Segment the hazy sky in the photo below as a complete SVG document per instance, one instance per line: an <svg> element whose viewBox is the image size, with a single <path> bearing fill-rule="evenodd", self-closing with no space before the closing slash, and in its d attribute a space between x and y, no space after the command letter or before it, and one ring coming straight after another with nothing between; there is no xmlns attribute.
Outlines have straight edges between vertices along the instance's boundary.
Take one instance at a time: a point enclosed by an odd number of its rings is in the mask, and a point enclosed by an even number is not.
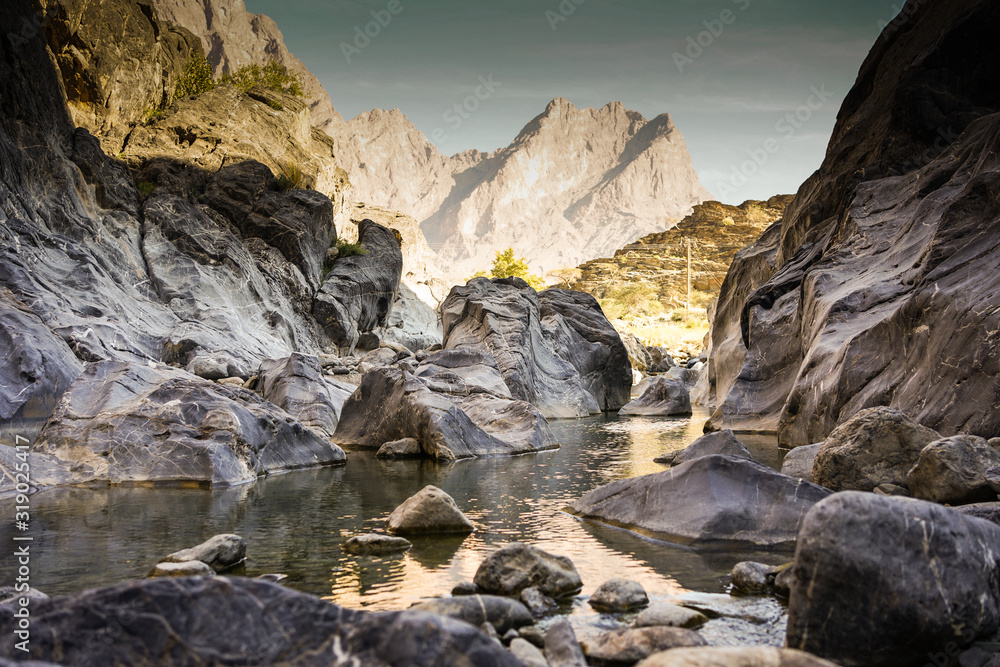
<svg viewBox="0 0 1000 667"><path fill-rule="evenodd" d="M557 95L581 107L600 107L617 100L650 119L667 111L683 134L703 184L715 197L730 203L794 191L820 164L840 105L881 28L901 10L901 0L503 0L476 2L452 0L246 0L248 9L275 18L288 46L321 80L339 112L349 119L368 108L398 108L447 155L471 148L489 151L505 145ZM459 116L452 109L457 103L476 110Z"/></svg>

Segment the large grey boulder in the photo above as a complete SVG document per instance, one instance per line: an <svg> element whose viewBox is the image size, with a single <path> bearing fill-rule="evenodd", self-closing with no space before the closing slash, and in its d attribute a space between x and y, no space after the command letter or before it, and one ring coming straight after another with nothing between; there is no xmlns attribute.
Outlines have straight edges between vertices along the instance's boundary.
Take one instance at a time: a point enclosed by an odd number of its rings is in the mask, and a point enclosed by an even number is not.
<svg viewBox="0 0 1000 667"><path fill-rule="evenodd" d="M812 473L815 483L836 491L849 490L873 491L879 484L889 483L905 487L907 474L926 445L940 438L938 433L915 422L904 414L891 408L878 407L863 410L834 430L824 442L816 455Z"/></svg>
<svg viewBox="0 0 1000 667"><path fill-rule="evenodd" d="M31 655L33 659L57 661L61 664L126 664L141 667L213 664L262 664L309 665L330 664L330 656L364 665L407 665L431 667L469 667L473 665L516 667L520 663L498 644L467 623L425 612L409 611L370 614L346 609L272 583L240 578L207 577L134 581L32 604ZM14 655L16 619L10 614L0 614L0 655ZM114 619L113 632L105 619Z"/></svg>
<svg viewBox="0 0 1000 667"><path fill-rule="evenodd" d="M782 462L781 472L782 474L803 479L807 481L813 481L813 469L817 455L822 447L823 443L810 444L797 447L788 452Z"/></svg>
<svg viewBox="0 0 1000 667"><path fill-rule="evenodd" d="M660 376L653 379L649 385L638 398L624 405L619 411L619 415L634 416L685 416L693 414L688 389L678 380Z"/></svg>
<svg viewBox="0 0 1000 667"><path fill-rule="evenodd" d="M625 612L647 606L649 602L645 589L638 582L621 578L615 578L602 583L587 602L598 611L614 613Z"/></svg>
<svg viewBox="0 0 1000 667"><path fill-rule="evenodd" d="M410 609L416 611L423 611L459 619L478 627L485 623L492 625L499 634L534 623L534 619L526 607L518 601L505 597L486 595L470 595L457 597L428 600L412 605Z"/></svg>
<svg viewBox="0 0 1000 667"><path fill-rule="evenodd" d="M365 374L358 389L344 405L334 438L340 444L379 450L385 443L408 438L416 439L425 456L442 460L451 460L484 456L524 454L559 447L547 423L536 408L527 402L512 399L491 356L474 350L445 350L431 355L418 365L412 373L392 367L377 368Z"/></svg>
<svg viewBox="0 0 1000 667"><path fill-rule="evenodd" d="M549 597L558 598L574 594L582 588L582 582L572 562L566 557L551 554L531 545L523 543L513 543L490 553L480 565L473 580L480 591L497 595L514 596L529 588L534 588Z"/></svg>
<svg viewBox="0 0 1000 667"><path fill-rule="evenodd" d="M681 451L669 453L653 460L657 462L677 465L703 456L714 455L726 455L754 459L749 451L730 429L707 434L700 437Z"/></svg>
<svg viewBox="0 0 1000 667"><path fill-rule="evenodd" d="M399 505L390 515L386 523L388 531L400 535L447 533L473 533L474 526L458 507L453 498L442 490L432 485L428 485Z"/></svg>
<svg viewBox="0 0 1000 667"><path fill-rule="evenodd" d="M215 384L170 367L101 361L92 365L69 387L32 449L53 457L72 470L74 481L111 483L192 481L210 484L233 484L251 481L266 473L345 462L345 453L251 391Z"/></svg>
<svg viewBox="0 0 1000 667"><path fill-rule="evenodd" d="M621 341L612 337L613 329L591 301L561 292L543 299L520 278L496 279L477 278L454 288L441 305L445 348L478 350L493 356L505 383L514 397L532 403L547 418L573 418L586 416L617 407L624 400L625 372L630 372ZM575 349L560 349L572 344Z"/></svg>
<svg viewBox="0 0 1000 667"><path fill-rule="evenodd" d="M985 439L977 436L960 435L935 441L926 446L920 453L916 463L907 475L906 486L914 497L941 503L954 504L964 504L997 500L997 492L987 480L987 470L1000 464L1000 452L990 446Z"/></svg>
<svg viewBox="0 0 1000 667"><path fill-rule="evenodd" d="M397 297L402 270L402 255L399 242L391 230L370 220L365 220L358 224L360 243L368 250L367 254L337 258L324 279L320 291L314 298L313 314L329 336L336 344L353 350L362 334L370 332L386 324L393 304Z"/></svg>
<svg viewBox="0 0 1000 667"><path fill-rule="evenodd" d="M803 522L797 546L792 576L787 637L787 646L804 650L848 667L922 665L932 657L965 646L980 637L991 637L1000 627L1000 566L996 556L1000 538L1000 527L925 501L864 493L850 492L836 494L816 505Z"/></svg>
<svg viewBox="0 0 1000 667"><path fill-rule="evenodd" d="M801 480L784 476L752 460L728 456L713 455L696 459L660 473L619 480L590 491L569 507L579 516L604 522L657 538L687 544L739 543L766 546L788 545L795 541L802 519L815 503L829 495L828 490Z"/></svg>
<svg viewBox="0 0 1000 667"><path fill-rule="evenodd" d="M190 561L198 561L204 563L217 572L221 572L241 563L246 559L246 542L244 538L234 534L219 534L198 545L169 554L159 562L164 563L180 563Z"/></svg>
<svg viewBox="0 0 1000 667"><path fill-rule="evenodd" d="M294 352L290 357L263 360L258 371L258 390L265 399L283 409L308 427L327 438L332 438L336 428L340 412L351 392L340 386L326 380L317 357Z"/></svg>

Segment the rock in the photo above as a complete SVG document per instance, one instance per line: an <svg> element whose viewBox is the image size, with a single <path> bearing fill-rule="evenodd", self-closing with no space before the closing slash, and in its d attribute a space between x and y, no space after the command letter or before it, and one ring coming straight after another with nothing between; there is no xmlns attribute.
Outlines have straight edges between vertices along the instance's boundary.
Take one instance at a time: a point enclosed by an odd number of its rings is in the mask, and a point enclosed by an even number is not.
<svg viewBox="0 0 1000 667"><path fill-rule="evenodd" d="M353 350L359 342L360 336L386 324L392 305L396 298L402 271L402 256L399 243L390 230L369 220L359 223L359 242L368 250L367 254L338 258L324 279L319 293L314 300L313 313L325 331L336 344Z"/></svg>
<svg viewBox="0 0 1000 667"><path fill-rule="evenodd" d="M634 334L627 332L619 332L621 340L626 348L632 369L641 373L646 373L651 363L651 358L648 350Z"/></svg>
<svg viewBox="0 0 1000 667"><path fill-rule="evenodd" d="M769 589L769 576L773 579L772 567L761 563L751 562L740 562L735 565L732 571L732 582L734 591L746 595L753 595L766 594Z"/></svg>
<svg viewBox="0 0 1000 667"><path fill-rule="evenodd" d="M366 364L371 367L380 367L389 365L393 363L397 360L397 351L384 347L380 347L364 355L358 364Z"/></svg>
<svg viewBox="0 0 1000 667"><path fill-rule="evenodd" d="M401 345L414 352L442 343L442 332L440 320L435 307L440 304L432 299L424 300L418 292L425 293L429 291L411 283L406 279L407 269L407 243L403 243L404 277L400 284L398 295L384 329L385 342L391 342ZM422 242L426 247L426 239Z"/></svg>
<svg viewBox="0 0 1000 667"><path fill-rule="evenodd" d="M27 598L33 603L37 603L50 598L50 596L37 589L30 587L26 590L18 590L18 586L0 586L0 607L15 604L19 605L20 598Z"/></svg>
<svg viewBox="0 0 1000 667"><path fill-rule="evenodd" d="M417 366L413 374L394 368L375 369L365 375L357 392L345 403L334 439L338 443L368 448L381 448L385 443L405 438L417 439L424 455L441 460L453 460L472 457L521 454L557 448L558 444L547 423L538 410L526 402L511 399L491 356L472 350L447 350L433 354Z"/></svg>
<svg viewBox="0 0 1000 667"><path fill-rule="evenodd" d="M454 586L451 592L452 596L475 595L479 593L478 587L472 581L463 581Z"/></svg>
<svg viewBox="0 0 1000 667"><path fill-rule="evenodd" d="M523 604L527 607L534 617L541 618L546 616L555 611L558 607L558 603L550 597L543 594L536 587L529 587L522 590L519 597Z"/></svg>
<svg viewBox="0 0 1000 667"><path fill-rule="evenodd" d="M691 630L676 627L660 626L661 627L627 628L606 632L582 642L582 650L591 664L613 666L624 665L629 666L659 652L677 648L706 646L705 640Z"/></svg>
<svg viewBox="0 0 1000 667"><path fill-rule="evenodd" d="M874 489L874 493L881 495L889 496L912 497L910 491L903 487L894 484L884 483L879 485Z"/></svg>
<svg viewBox="0 0 1000 667"><path fill-rule="evenodd" d="M401 535L436 533L470 533L474 531L474 526L460 510L452 497L437 487L429 485L409 498L392 512L387 521L387 528L390 532Z"/></svg>
<svg viewBox="0 0 1000 667"><path fill-rule="evenodd" d="M591 596L587 603L599 611L614 613L629 611L647 606L649 602L647 595L642 585L634 581L619 578L606 581Z"/></svg>
<svg viewBox="0 0 1000 667"><path fill-rule="evenodd" d="M670 368L664 377L680 382L689 391L693 390L701 375L701 367L697 367L697 362L694 367L689 368L675 367Z"/></svg>
<svg viewBox="0 0 1000 667"><path fill-rule="evenodd" d="M186 367L187 371L199 377L209 380L219 380L231 377L247 378L251 373L229 354L224 352L216 352L208 354L198 354L189 361Z"/></svg>
<svg viewBox="0 0 1000 667"><path fill-rule="evenodd" d="M829 495L830 491L804 481L784 476L758 463L747 459L716 455L699 458L663 472L610 483L589 492L569 507L575 514L625 528L657 538L687 544L737 543L770 546L787 545L795 541L802 518L816 502Z"/></svg>
<svg viewBox="0 0 1000 667"><path fill-rule="evenodd" d="M677 605L664 602L655 602L639 613L634 623L635 627L673 626L691 629L696 628L708 622L708 618L700 612Z"/></svg>
<svg viewBox="0 0 1000 667"><path fill-rule="evenodd" d="M245 561L246 555L246 541L238 535L232 534L220 534L213 537L199 545L170 554L162 559L160 563L179 563L187 561L199 561L208 565L216 572L222 572Z"/></svg>
<svg viewBox="0 0 1000 667"><path fill-rule="evenodd" d="M315 664L318 656L338 655L341 660L367 665L405 664L420 667L475 664L514 667L519 664L507 651L467 623L417 611L370 613L349 610L275 584L242 578L204 577L140 580L47 600L32 607L31 654L35 660L57 660L62 664L124 664L141 666L219 663L221 655L232 664ZM0 614L0 654L13 655L15 617ZM96 643L92 618L118 619L115 633L102 633L103 640Z"/></svg>
<svg viewBox="0 0 1000 667"><path fill-rule="evenodd" d="M634 416L683 416L692 414L689 392L681 382L660 376L655 378L650 385L639 398L628 403L619 410L619 415Z"/></svg>
<svg viewBox="0 0 1000 667"><path fill-rule="evenodd" d="M989 521L995 524L1000 524L1000 502L986 502L982 503L976 503L963 505L955 508L954 509L961 514Z"/></svg>
<svg viewBox="0 0 1000 667"><path fill-rule="evenodd" d="M1000 465L1000 452L990 446L983 437L960 435L933 441L921 451L915 465L907 474L906 485L914 497L939 503L962 504L997 500L997 493L986 478L986 473L989 468Z"/></svg>
<svg viewBox="0 0 1000 667"><path fill-rule="evenodd" d="M525 667L549 667L544 655L541 650L531 643L524 639L519 637L512 640L510 644L510 651L514 657L521 661Z"/></svg>
<svg viewBox="0 0 1000 667"><path fill-rule="evenodd" d="M937 432L919 425L904 414L896 410L880 407L863 410L836 428L825 441L817 453L813 469L813 482L836 491L849 490L871 491L880 484L889 483L905 487L907 473L916 462L923 448L940 437Z"/></svg>
<svg viewBox="0 0 1000 667"><path fill-rule="evenodd" d="M794 448L787 453L782 463L781 472L782 474L812 482L812 472L815 462L816 456L824 443L815 443L817 444L799 446Z"/></svg>
<svg viewBox="0 0 1000 667"><path fill-rule="evenodd" d="M214 576L215 572L212 567L201 561L197 560L188 560L186 561L174 561L157 563L146 576L151 578L166 577Z"/></svg>
<svg viewBox="0 0 1000 667"><path fill-rule="evenodd" d="M376 458L385 459L402 459L419 458L424 454L419 441L413 438L403 438L398 440L385 443L376 451Z"/></svg>
<svg viewBox="0 0 1000 667"><path fill-rule="evenodd" d="M23 470L26 457L30 466L29 486L28 493L33 493L48 487L67 485L75 483L79 478L70 465L56 457L0 444L0 499L17 495L19 486L23 490L24 479Z"/></svg>
<svg viewBox="0 0 1000 667"><path fill-rule="evenodd" d="M520 637L528 641L539 649L544 649L545 643L545 632L536 626L526 626L518 630Z"/></svg>
<svg viewBox="0 0 1000 667"><path fill-rule="evenodd" d="M498 644L502 644L501 638L494 627L489 622L484 622L478 626L479 630L488 637Z"/></svg>
<svg viewBox="0 0 1000 667"><path fill-rule="evenodd" d="M294 353L287 358L265 360L260 364L258 391L267 400L273 403L325 438L332 438L337 426L340 412L351 392L325 380L318 359L314 356Z"/></svg>
<svg viewBox="0 0 1000 667"><path fill-rule="evenodd" d="M464 596L423 601L412 606L411 610L424 611L462 620L476 626L488 624L494 628L498 636L510 630L533 624L534 620L527 608L519 602L506 597L487 595L470 595Z"/></svg>
<svg viewBox="0 0 1000 667"><path fill-rule="evenodd" d="M518 631L514 629L509 629L501 638L501 643L508 647L512 641L520 636Z"/></svg>
<svg viewBox="0 0 1000 667"><path fill-rule="evenodd" d="M228 377L226 378L222 378L216 381L220 384L231 387L238 388L244 388L249 381L243 379L239 377Z"/></svg>
<svg viewBox="0 0 1000 667"><path fill-rule="evenodd" d="M110 483L195 481L210 484L232 484L250 481L263 474L306 467L344 463L344 452L295 421L286 413L248 390L235 389L204 380L174 368L118 362L99 362L90 365L65 394L35 444L32 451L50 455L72 469L73 481Z"/></svg>
<svg viewBox="0 0 1000 667"><path fill-rule="evenodd" d="M570 298L560 293L543 299L520 278L491 280L477 277L463 286L455 286L441 305L445 349L477 350L493 356L503 379L513 397L534 404L545 418L575 418L600 413L604 407L625 399L621 393L630 386L629 371L623 348L610 346L610 327L589 300L577 305ZM570 341L575 341L580 350L558 351ZM573 359L573 364L565 360L562 355ZM586 379L577 367L586 370Z"/></svg>
<svg viewBox="0 0 1000 667"><path fill-rule="evenodd" d="M832 663L804 652L795 650L765 647L707 647L705 648L687 648L670 650L654 655L639 663L637 667L837 667Z"/></svg>
<svg viewBox="0 0 1000 667"><path fill-rule="evenodd" d="M1000 628L1000 596L996 593L1000 575L1000 566L994 554L1000 539L1000 527L935 504L912 499L848 492L836 494L816 505L803 522L796 551L789 604L787 646L804 650L848 667L859 665L899 665L922 664L932 655L971 643L976 637L991 636Z"/></svg>
<svg viewBox="0 0 1000 667"><path fill-rule="evenodd" d="M365 534L352 537L345 542L342 548L347 553L355 555L382 555L403 553L413 546L408 540L399 537L377 534Z"/></svg>
<svg viewBox="0 0 1000 667"><path fill-rule="evenodd" d="M587 662L570 623L565 620L560 620L550 626L545 636L544 655L550 667L587 667Z"/></svg>
<svg viewBox="0 0 1000 667"><path fill-rule="evenodd" d="M673 358L670 354L666 347L658 346L647 346L646 349L649 359L648 373L664 373L669 371L669 369L677 365Z"/></svg>
<svg viewBox="0 0 1000 667"><path fill-rule="evenodd" d="M1000 492L1000 467L994 467L986 468L984 475L986 481L994 491Z"/></svg>
<svg viewBox="0 0 1000 667"><path fill-rule="evenodd" d="M513 543L490 553L479 566L474 578L477 587L484 592L498 595L515 596L528 588L537 588L542 594L556 599L575 594L582 588L582 582L572 562L567 557L550 554L526 543Z"/></svg>
<svg viewBox="0 0 1000 667"><path fill-rule="evenodd" d="M677 465L706 455L727 455L746 458L752 460L752 456L743 443L739 441L731 430L726 429L718 432L707 434L698 438L686 448L678 452L669 453L653 460L657 462Z"/></svg>
<svg viewBox="0 0 1000 667"><path fill-rule="evenodd" d="M793 578L793 568L790 564L782 567L778 573L774 576L774 580L772 586L775 594L787 599L790 595Z"/></svg>

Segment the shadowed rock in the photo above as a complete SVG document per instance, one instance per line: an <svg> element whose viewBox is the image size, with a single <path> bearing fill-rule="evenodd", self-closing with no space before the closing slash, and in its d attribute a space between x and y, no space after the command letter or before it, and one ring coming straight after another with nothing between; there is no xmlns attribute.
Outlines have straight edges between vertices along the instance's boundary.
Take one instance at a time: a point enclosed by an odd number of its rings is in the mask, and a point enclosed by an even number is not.
<svg viewBox="0 0 1000 667"><path fill-rule="evenodd" d="M403 538L378 534L366 534L352 537L342 547L344 552L356 555L380 555L401 553L410 549L412 545L409 541Z"/></svg>
<svg viewBox="0 0 1000 667"><path fill-rule="evenodd" d="M687 388L680 381L660 376L653 379L639 398L628 403L619 410L619 415L632 416L684 416L692 414L691 402Z"/></svg>
<svg viewBox="0 0 1000 667"><path fill-rule="evenodd" d="M544 655L550 667L586 667L587 663L578 641L570 623L563 619L553 624L545 634Z"/></svg>
<svg viewBox="0 0 1000 667"><path fill-rule="evenodd" d="M708 622L708 618L702 613L692 609L664 602L655 602L638 614L634 623L635 627L645 627L666 626L681 627L691 629L698 627Z"/></svg>
<svg viewBox="0 0 1000 667"><path fill-rule="evenodd" d="M570 558L551 554L526 543L514 543L501 548L489 554L480 565L474 577L474 582L481 591L498 595L516 596L527 588L534 588L546 596L558 598L574 594L582 588L582 582Z"/></svg>
<svg viewBox="0 0 1000 667"><path fill-rule="evenodd" d="M813 480L812 473L816 457L823 444L822 442L810 445L805 445L797 447L788 452L782 462L781 472L782 474L812 482Z"/></svg>
<svg viewBox="0 0 1000 667"><path fill-rule="evenodd" d="M616 578L602 583L587 602L598 611L607 612L626 612L646 606L649 602L646 592L638 582L620 578Z"/></svg>
<svg viewBox="0 0 1000 667"><path fill-rule="evenodd" d="M246 557L246 541L238 535L232 534L219 534L199 545L170 554L162 559L160 563L176 563L188 561L199 561L209 565L215 572L222 572L244 561Z"/></svg>
<svg viewBox="0 0 1000 667"><path fill-rule="evenodd" d="M1000 464L1000 452L990 446L984 438L965 435L941 439L927 445L920 453L916 463L907 475L906 486L914 497L941 503L962 504L997 500L997 493L987 478L987 470Z"/></svg>
<svg viewBox="0 0 1000 667"><path fill-rule="evenodd" d="M726 429L718 432L707 434L698 438L684 449L678 452L669 453L655 459L656 462L677 465L703 456L714 455L727 455L745 458L753 460L752 456L743 443L737 439L731 430Z"/></svg>
<svg viewBox="0 0 1000 667"><path fill-rule="evenodd" d="M463 620L477 627L488 622L500 634L534 623L534 619L526 607L518 601L505 597L486 595L471 595L458 597L429 600L415 604L410 609L416 611L423 611Z"/></svg>

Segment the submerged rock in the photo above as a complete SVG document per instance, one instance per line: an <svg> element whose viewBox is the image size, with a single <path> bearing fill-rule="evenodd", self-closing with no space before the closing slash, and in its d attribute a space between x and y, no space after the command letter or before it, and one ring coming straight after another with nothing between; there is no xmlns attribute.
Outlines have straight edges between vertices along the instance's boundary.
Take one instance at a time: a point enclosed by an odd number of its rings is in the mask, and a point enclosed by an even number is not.
<svg viewBox="0 0 1000 667"><path fill-rule="evenodd" d="M639 582L619 578L610 580L601 584L587 602L598 611L607 612L626 612L646 606L649 602L646 592Z"/></svg>
<svg viewBox="0 0 1000 667"><path fill-rule="evenodd" d="M701 457L711 455L728 455L754 460L749 451L731 430L726 429L718 432L707 434L698 438L684 449L678 452L673 452L654 459L655 462L677 465Z"/></svg>
<svg viewBox="0 0 1000 667"><path fill-rule="evenodd" d="M1000 465L1000 452L990 446L983 437L961 435L935 441L926 446L920 453L915 465L907 474L906 485L914 497L941 503L962 504L997 500L997 493L986 476L990 468Z"/></svg>
<svg viewBox="0 0 1000 667"><path fill-rule="evenodd" d="M671 649L706 646L705 640L695 632L684 628L661 626L657 627L628 628L606 632L582 642L582 649L591 665L612 666L631 666L654 654Z"/></svg>
<svg viewBox="0 0 1000 667"><path fill-rule="evenodd" d="M692 414L690 397L687 389L682 382L661 376L653 379L649 386L643 392L640 397L624 405L619 411L619 415L634 416L683 416Z"/></svg>
<svg viewBox="0 0 1000 667"><path fill-rule="evenodd" d="M344 552L356 555L381 555L402 553L410 549L412 545L409 541L403 538L373 533L350 537L344 544L342 548Z"/></svg>
<svg viewBox="0 0 1000 667"><path fill-rule="evenodd" d="M787 477L751 460L727 456L714 455L696 459L663 472L614 482L591 491L570 506L573 512L585 518L598 520L661 539L682 543L740 543L767 546L787 545L795 541L802 519L815 503L831 494L828 490L798 479Z"/></svg>
<svg viewBox="0 0 1000 667"><path fill-rule="evenodd" d="M544 594L537 588L530 587L522 590L519 597L522 602L536 618L541 618L554 612L558 607L558 603L550 597Z"/></svg>
<svg viewBox="0 0 1000 667"><path fill-rule="evenodd" d="M481 591L498 595L515 596L529 588L535 588L547 597L558 598L575 594L582 588L582 582L572 562L566 557L551 554L531 545L523 543L513 543L490 553L479 566L474 578L475 583Z"/></svg>
<svg viewBox="0 0 1000 667"><path fill-rule="evenodd" d="M926 501L853 492L838 493L816 505L803 522L795 557L790 594L787 646L805 650L848 667L922 665L930 656L970 644L976 637L992 637L1000 626L1000 564L995 557L1000 540L1000 527Z"/></svg>
<svg viewBox="0 0 1000 667"><path fill-rule="evenodd" d="M635 627L673 626L691 629L696 628L708 622L708 617L698 611L677 605L664 602L655 602L638 614L634 623Z"/></svg>
<svg viewBox="0 0 1000 667"><path fill-rule="evenodd" d="M162 559L160 563L179 563L187 561L199 561L208 565L216 572L222 572L244 561L246 557L246 541L238 535L232 534L220 534L213 537L199 545L170 554Z"/></svg>
<svg viewBox="0 0 1000 667"><path fill-rule="evenodd" d="M740 562L735 565L731 574L734 591L748 595L766 594L770 588L769 578L773 581L774 573L772 567L765 564L753 562Z"/></svg>
<svg viewBox="0 0 1000 667"><path fill-rule="evenodd" d="M215 576L215 572L212 567L201 561L197 560L186 560L182 561L174 561L157 563L146 576L150 578L169 577Z"/></svg>
<svg viewBox="0 0 1000 667"><path fill-rule="evenodd" d="M414 438L403 438L383 444L376 452L376 458L385 459L399 459L420 458L424 453L419 441Z"/></svg>
<svg viewBox="0 0 1000 667"><path fill-rule="evenodd" d="M405 501L390 514L386 526L390 532L403 535L438 533L470 533L474 531L474 526L460 510L452 497L437 487L429 485Z"/></svg>
<svg viewBox="0 0 1000 667"><path fill-rule="evenodd" d="M424 611L463 620L477 627L485 623L490 625L500 634L534 623L532 615L522 603L506 597L479 594L466 596L428 600L413 605L410 609L416 611Z"/></svg>

